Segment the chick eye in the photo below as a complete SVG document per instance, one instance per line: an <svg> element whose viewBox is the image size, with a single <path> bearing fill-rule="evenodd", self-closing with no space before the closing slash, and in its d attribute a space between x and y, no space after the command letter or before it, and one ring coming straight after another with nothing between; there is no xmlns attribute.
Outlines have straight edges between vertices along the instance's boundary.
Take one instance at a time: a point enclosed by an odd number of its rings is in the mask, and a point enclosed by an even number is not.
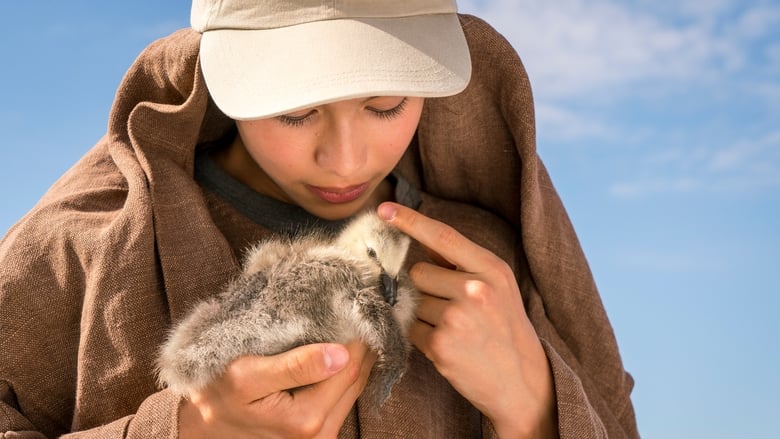
<svg viewBox="0 0 780 439"><path fill-rule="evenodd" d="M373 259L377 259L377 255L376 251L372 248L368 247L367 249L367 253L369 257Z"/></svg>

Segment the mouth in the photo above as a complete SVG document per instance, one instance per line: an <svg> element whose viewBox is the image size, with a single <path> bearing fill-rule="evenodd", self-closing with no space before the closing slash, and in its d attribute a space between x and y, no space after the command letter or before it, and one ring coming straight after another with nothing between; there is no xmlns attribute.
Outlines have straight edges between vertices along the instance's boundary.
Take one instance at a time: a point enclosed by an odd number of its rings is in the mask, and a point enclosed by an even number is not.
<svg viewBox="0 0 780 439"><path fill-rule="evenodd" d="M310 186L306 186L315 196L329 203L338 204L349 203L361 197L365 193L369 186L368 182L363 184L340 188Z"/></svg>

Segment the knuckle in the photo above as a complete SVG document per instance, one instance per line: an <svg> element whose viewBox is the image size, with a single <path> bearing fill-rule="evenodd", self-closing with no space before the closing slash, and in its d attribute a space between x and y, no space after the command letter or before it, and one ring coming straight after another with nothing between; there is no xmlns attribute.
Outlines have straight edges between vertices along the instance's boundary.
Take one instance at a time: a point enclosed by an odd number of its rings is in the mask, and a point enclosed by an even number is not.
<svg viewBox="0 0 780 439"><path fill-rule="evenodd" d="M447 247L451 247L455 246L459 244L461 235L453 228L447 225L442 225L438 232L437 237L438 241Z"/></svg>
<svg viewBox="0 0 780 439"><path fill-rule="evenodd" d="M304 356L296 352L292 355L287 356L284 368L285 373L291 382L301 385L309 384L309 378L313 372L313 367L312 362L306 360Z"/></svg>
<svg viewBox="0 0 780 439"><path fill-rule="evenodd" d="M441 317L441 326L444 328L453 329L457 330L463 326L464 318L464 313L457 306L451 306L442 312Z"/></svg>
<svg viewBox="0 0 780 439"><path fill-rule="evenodd" d="M325 415L318 412L308 413L294 428L293 436L301 438L312 438L318 435L323 429L325 422Z"/></svg>
<svg viewBox="0 0 780 439"><path fill-rule="evenodd" d="M465 297L472 305L481 307L487 304L491 298L492 292L491 286L485 282L480 280L472 280L466 285L465 292Z"/></svg>
<svg viewBox="0 0 780 439"><path fill-rule="evenodd" d="M504 260L499 258L498 267L499 272L503 274L505 277L514 278L514 271L513 271L511 266Z"/></svg>
<svg viewBox="0 0 780 439"><path fill-rule="evenodd" d="M397 219L403 221L404 225L411 230L415 229L418 225L419 215L416 211L411 211L408 215L400 213L403 211L399 211L399 214L397 215Z"/></svg>
<svg viewBox="0 0 780 439"><path fill-rule="evenodd" d="M229 363L219 380L219 382L222 386L223 389L234 392L242 387L242 383L246 380L248 375L250 374L248 364L248 359L242 356Z"/></svg>
<svg viewBox="0 0 780 439"><path fill-rule="evenodd" d="M449 345L448 337L441 331L434 331L431 335L429 341L429 345L431 360L438 365L443 366L447 364Z"/></svg>
<svg viewBox="0 0 780 439"><path fill-rule="evenodd" d="M502 259L496 257L496 261L493 265L493 270L491 271L492 277L493 277L507 284L515 282L515 276L514 272L511 267L507 262Z"/></svg>
<svg viewBox="0 0 780 439"><path fill-rule="evenodd" d="M427 269L425 263L416 263L410 267L406 275L414 282L425 277Z"/></svg>
<svg viewBox="0 0 780 439"><path fill-rule="evenodd" d="M353 384L357 382L360 377L361 368L360 364L355 364L353 365L348 367L347 370L347 377L349 384Z"/></svg>

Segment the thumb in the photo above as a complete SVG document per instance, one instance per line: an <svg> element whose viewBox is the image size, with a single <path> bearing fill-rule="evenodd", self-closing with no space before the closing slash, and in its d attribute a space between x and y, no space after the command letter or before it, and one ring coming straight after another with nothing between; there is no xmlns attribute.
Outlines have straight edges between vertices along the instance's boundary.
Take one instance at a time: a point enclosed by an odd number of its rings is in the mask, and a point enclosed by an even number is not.
<svg viewBox="0 0 780 439"><path fill-rule="evenodd" d="M279 390L294 388L317 383L331 377L345 367L349 359L349 353L345 346L338 344L311 344L302 346L280 354L265 358L270 361L266 364L269 377Z"/></svg>

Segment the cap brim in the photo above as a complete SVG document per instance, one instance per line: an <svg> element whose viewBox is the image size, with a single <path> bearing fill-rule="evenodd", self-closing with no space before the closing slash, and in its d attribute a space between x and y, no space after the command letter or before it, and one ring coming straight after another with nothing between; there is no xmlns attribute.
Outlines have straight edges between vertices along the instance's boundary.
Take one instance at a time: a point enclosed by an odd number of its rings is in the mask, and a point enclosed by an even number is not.
<svg viewBox="0 0 780 439"><path fill-rule="evenodd" d="M339 19L319 21L268 30L213 30L204 33L201 41L200 56L201 67L210 93L216 104L227 116L239 120L269 117L338 100L362 97L387 95L402 96L438 97L456 94L467 86L472 69L467 44L456 14L436 14L399 18Z"/></svg>

